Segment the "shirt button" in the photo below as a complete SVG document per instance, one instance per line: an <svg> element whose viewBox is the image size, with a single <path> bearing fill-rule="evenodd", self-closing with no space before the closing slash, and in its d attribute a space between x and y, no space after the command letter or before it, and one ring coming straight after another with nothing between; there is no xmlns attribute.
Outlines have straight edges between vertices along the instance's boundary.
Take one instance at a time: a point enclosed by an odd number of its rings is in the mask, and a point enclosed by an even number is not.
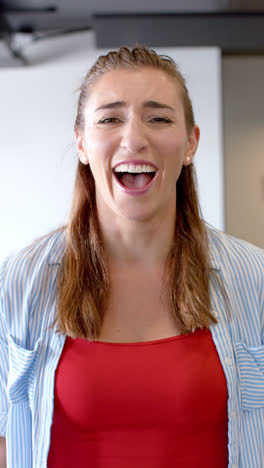
<svg viewBox="0 0 264 468"><path fill-rule="evenodd" d="M231 411L230 414L230 415L233 419L236 415L236 412L235 411Z"/></svg>

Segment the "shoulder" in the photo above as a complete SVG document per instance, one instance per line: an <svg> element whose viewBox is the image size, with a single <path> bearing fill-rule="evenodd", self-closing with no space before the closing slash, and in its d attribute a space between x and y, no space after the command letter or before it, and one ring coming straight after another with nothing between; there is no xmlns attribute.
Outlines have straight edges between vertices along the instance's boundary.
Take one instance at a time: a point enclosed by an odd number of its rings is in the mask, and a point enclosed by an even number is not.
<svg viewBox="0 0 264 468"><path fill-rule="evenodd" d="M254 277L258 280L264 280L264 250L250 243L227 234L215 228L207 226L211 263L217 268L225 270L237 275Z"/></svg>
<svg viewBox="0 0 264 468"><path fill-rule="evenodd" d="M209 241L209 245L212 256L219 259L224 258L229 258L243 262L247 263L253 260L259 262L263 268L264 254L264 250L248 242L232 236L221 231L213 227L207 225L207 230Z"/></svg>
<svg viewBox="0 0 264 468"><path fill-rule="evenodd" d="M0 288L10 292L13 296L17 292L17 288L21 288L24 290L38 278L48 268L49 264L60 263L62 259L65 248L65 239L66 235L64 227L35 241L30 245L19 251L14 252L0 262Z"/></svg>

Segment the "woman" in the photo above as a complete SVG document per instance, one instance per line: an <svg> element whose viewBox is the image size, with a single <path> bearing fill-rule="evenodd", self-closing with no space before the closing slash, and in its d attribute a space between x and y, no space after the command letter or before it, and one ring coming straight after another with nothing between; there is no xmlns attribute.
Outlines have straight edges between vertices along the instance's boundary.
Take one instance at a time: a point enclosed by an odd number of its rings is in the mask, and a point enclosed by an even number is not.
<svg viewBox="0 0 264 468"><path fill-rule="evenodd" d="M145 467L261 468L263 451L264 384L264 348L263 344L264 300L263 250L206 226L199 214L192 163L199 141L199 129L194 120L191 102L183 79L173 61L146 48L123 49L99 58L88 74L81 88L75 131L79 160L69 224L5 260L1 266L1 434L7 439L7 466L23 468L130 468Z"/></svg>

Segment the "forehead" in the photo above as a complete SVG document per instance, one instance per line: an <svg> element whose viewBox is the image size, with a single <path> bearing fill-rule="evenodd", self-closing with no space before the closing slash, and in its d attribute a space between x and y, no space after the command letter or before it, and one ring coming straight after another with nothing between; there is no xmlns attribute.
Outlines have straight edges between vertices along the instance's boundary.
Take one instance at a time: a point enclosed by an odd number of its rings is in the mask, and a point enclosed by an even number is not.
<svg viewBox="0 0 264 468"><path fill-rule="evenodd" d="M116 70L106 72L101 77L97 79L92 88L87 105L95 109L99 106L106 103L117 101L124 101L129 104L139 104L144 101L153 100L158 101L173 106L177 105L181 99L180 89L175 80L166 73L151 67L144 67L140 68L123 68Z"/></svg>

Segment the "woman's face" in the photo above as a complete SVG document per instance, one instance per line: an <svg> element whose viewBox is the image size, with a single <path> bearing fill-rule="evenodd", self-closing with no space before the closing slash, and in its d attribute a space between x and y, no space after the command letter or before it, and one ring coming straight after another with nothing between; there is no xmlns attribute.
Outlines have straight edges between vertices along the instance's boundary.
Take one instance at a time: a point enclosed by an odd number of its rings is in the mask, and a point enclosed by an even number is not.
<svg viewBox="0 0 264 468"><path fill-rule="evenodd" d="M95 180L97 209L101 220L109 222L117 215L130 220L146 220L156 216L161 217L169 210L176 210L176 184L183 166L191 163L197 147L199 138L199 130L197 126L187 135L183 104L179 89L173 80L165 72L150 68L122 69L106 72L95 83L85 109L85 125L82 133L76 132L77 146L80 160L85 164L89 164ZM129 166L117 166L121 164L129 164Z"/></svg>

